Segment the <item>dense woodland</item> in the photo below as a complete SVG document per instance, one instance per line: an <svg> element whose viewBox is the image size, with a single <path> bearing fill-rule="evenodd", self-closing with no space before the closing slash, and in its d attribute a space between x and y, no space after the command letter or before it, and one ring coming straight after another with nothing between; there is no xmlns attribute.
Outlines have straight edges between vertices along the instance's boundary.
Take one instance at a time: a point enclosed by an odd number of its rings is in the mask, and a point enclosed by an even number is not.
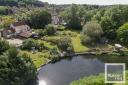
<svg viewBox="0 0 128 85"><path fill-rule="evenodd" d="M58 5L50 4L42 2L35 0L0 0L0 29L5 29L9 27L11 23L12 23L16 21L23 21L27 23L31 28L35 30L39 33L40 37L45 37L45 41L52 43L52 46L46 43L38 42L41 40L28 39L23 42L23 47L22 45L21 50L26 50L29 52L33 46L41 52L45 50L50 56L47 57L47 55L42 55L46 57L42 57L44 58L53 59L58 58L58 51L75 52L76 49L74 48L73 41L76 38L80 39L80 44L82 44L81 47L86 45L93 46L97 44L100 44L101 39L104 39L108 41L108 43L119 43L127 47L128 45L128 6L126 5L114 5L108 6L86 5L78 5L74 4L70 5ZM3 85L28 85L28 81L32 80L36 78L36 69L35 64L27 54L22 54L16 50L15 46L11 47L6 41L1 39L0 42L0 84ZM65 26L61 25L55 27L52 23L51 25L52 19L51 20L52 14L54 9L60 18L61 17L66 24ZM80 38L77 37L77 35L80 35ZM52 47L55 45L57 47Z"/></svg>

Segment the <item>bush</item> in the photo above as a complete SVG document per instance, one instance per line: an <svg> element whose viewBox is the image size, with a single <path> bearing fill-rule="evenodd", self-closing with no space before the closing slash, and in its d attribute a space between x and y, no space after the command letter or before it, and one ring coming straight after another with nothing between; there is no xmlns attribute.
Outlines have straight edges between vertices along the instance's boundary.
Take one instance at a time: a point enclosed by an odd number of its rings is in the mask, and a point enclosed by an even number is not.
<svg viewBox="0 0 128 85"><path fill-rule="evenodd" d="M0 39L0 55L3 51L4 52L10 48L8 47L10 47L8 42L4 40Z"/></svg>
<svg viewBox="0 0 128 85"><path fill-rule="evenodd" d="M65 29L65 27L60 25L57 27L58 32L59 31L64 31Z"/></svg>
<svg viewBox="0 0 128 85"><path fill-rule="evenodd" d="M28 39L24 41L22 46L21 47L22 49L27 50L31 50L33 46L34 47L36 48L34 49L39 49L40 48L40 44L37 42L31 39Z"/></svg>
<svg viewBox="0 0 128 85"><path fill-rule="evenodd" d="M52 60L58 60L59 58L59 52L57 48L55 47L51 49L50 50L50 56Z"/></svg>
<svg viewBox="0 0 128 85"><path fill-rule="evenodd" d="M45 31L42 29L41 28L38 32L39 36L42 37L46 35L47 35L46 31Z"/></svg>
<svg viewBox="0 0 128 85"><path fill-rule="evenodd" d="M64 38L60 38L58 41L58 45L57 43L58 48L62 51L71 52L73 52L74 48L73 50L73 46L72 43L71 38L67 37L62 37Z"/></svg>
<svg viewBox="0 0 128 85"><path fill-rule="evenodd" d="M56 33L57 29L54 25L50 24L48 26L47 24L45 31L44 29L45 32L43 33L46 33L48 35L54 35Z"/></svg>
<svg viewBox="0 0 128 85"><path fill-rule="evenodd" d="M92 40L89 36L85 35L82 35L81 38L81 43L84 45L92 45Z"/></svg>

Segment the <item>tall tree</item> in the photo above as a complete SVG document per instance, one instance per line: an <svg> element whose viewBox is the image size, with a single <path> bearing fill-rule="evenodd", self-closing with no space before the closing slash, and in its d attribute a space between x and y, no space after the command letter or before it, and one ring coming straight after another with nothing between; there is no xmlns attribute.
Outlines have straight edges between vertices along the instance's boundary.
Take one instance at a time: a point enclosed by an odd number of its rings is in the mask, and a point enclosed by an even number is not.
<svg viewBox="0 0 128 85"><path fill-rule="evenodd" d="M76 4L72 4L72 5L69 9L64 12L62 13L64 13L63 16L64 17L66 22L67 22L67 26L70 28L75 29L81 29L82 25L81 27L81 21L78 11L79 8L78 7Z"/></svg>
<svg viewBox="0 0 128 85"><path fill-rule="evenodd" d="M26 54L22 55L19 55L16 49L17 48L11 47L13 48L10 48L6 54L0 56L0 76L1 74L0 79L0 84L3 85L26 85L27 82L36 78L36 69L33 63L30 59Z"/></svg>

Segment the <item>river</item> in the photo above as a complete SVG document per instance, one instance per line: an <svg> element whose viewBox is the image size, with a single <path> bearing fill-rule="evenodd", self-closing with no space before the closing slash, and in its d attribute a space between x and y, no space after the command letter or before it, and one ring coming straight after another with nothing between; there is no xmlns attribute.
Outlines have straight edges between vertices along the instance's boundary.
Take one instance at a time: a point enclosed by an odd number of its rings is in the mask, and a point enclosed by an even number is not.
<svg viewBox="0 0 128 85"><path fill-rule="evenodd" d="M104 55L100 56L88 55L83 55L79 56L76 56L68 58L62 59L59 61L55 63L51 63L44 66L39 70L38 77L39 85L70 85L71 82L75 80L77 80L83 77L92 75L96 75L100 73L104 73L104 64L107 63L128 63L128 57L124 57L120 56L119 57L115 56L110 56Z"/></svg>

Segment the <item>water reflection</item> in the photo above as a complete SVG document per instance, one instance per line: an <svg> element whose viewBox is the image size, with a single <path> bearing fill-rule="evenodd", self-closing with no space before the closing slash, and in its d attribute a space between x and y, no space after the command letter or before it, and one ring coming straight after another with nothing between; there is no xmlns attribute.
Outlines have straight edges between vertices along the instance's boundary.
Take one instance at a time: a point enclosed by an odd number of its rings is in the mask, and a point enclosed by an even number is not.
<svg viewBox="0 0 128 85"><path fill-rule="evenodd" d="M67 59L63 59L59 61L54 63L55 64L51 63L45 66L43 66L39 72L38 76L39 80L39 85L70 85L71 82L75 80L77 80L85 76L95 75L100 73L104 73L104 63L126 63L126 64L128 68L128 57L124 57L120 56L121 57L115 56L109 56L105 55L101 56L87 55L86 56L82 56L72 57Z"/></svg>
<svg viewBox="0 0 128 85"><path fill-rule="evenodd" d="M39 85L47 85L46 81L42 80L40 80L39 83Z"/></svg>

